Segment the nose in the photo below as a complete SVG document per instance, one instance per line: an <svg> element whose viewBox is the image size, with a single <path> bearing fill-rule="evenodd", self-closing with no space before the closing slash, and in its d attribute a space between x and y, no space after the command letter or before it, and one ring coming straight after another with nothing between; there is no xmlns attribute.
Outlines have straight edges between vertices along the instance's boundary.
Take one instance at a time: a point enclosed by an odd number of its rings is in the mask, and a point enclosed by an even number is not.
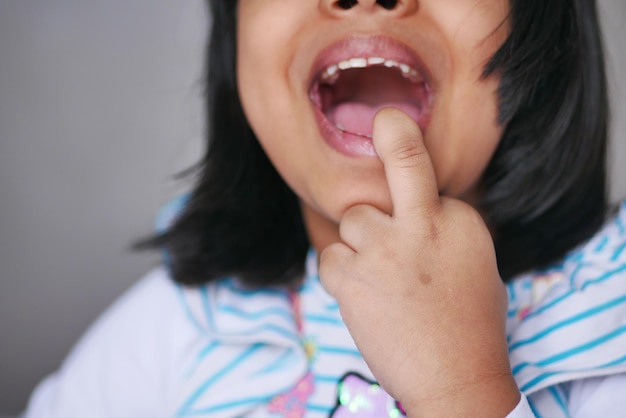
<svg viewBox="0 0 626 418"><path fill-rule="evenodd" d="M338 17L359 12L371 12L387 11L396 12L393 14L402 14L413 10L417 5L417 0L320 0L320 7L328 14Z"/></svg>

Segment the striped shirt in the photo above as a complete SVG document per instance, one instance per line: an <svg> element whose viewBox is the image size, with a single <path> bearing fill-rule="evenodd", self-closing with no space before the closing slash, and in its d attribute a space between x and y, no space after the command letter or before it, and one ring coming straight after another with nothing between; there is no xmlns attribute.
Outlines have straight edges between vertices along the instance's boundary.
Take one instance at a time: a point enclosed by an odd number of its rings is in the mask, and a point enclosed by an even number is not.
<svg viewBox="0 0 626 418"><path fill-rule="evenodd" d="M83 338L58 372L44 381L33 395L25 418L118 417L213 417L295 417L402 417L402 408L377 385L341 319L337 303L322 286L317 275L317 256L312 251L307 258L306 276L297 295L276 287L250 291L231 278L193 289L174 285L164 267L152 272L111 307ZM513 375L525 397L510 417L611 417L626 416L619 408L626 386L626 204L616 217L585 244L570 253L563 262L548 269L519 277L508 285L509 305L507 330Z"/></svg>

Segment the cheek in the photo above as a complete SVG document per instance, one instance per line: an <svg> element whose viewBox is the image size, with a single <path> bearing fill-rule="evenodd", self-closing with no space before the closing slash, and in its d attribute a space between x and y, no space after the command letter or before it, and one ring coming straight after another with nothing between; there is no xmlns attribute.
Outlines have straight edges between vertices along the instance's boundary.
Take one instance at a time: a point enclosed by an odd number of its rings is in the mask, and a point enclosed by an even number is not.
<svg viewBox="0 0 626 418"><path fill-rule="evenodd" d="M298 2L286 2L282 0L244 0L239 3L237 42L237 82L240 99L248 121L262 144L267 141L272 141L290 131L294 115L294 85L288 80L289 68L295 49L292 40L298 36L302 11L296 8ZM287 20L286 15L293 16Z"/></svg>
<svg viewBox="0 0 626 418"><path fill-rule="evenodd" d="M263 90L269 90L277 85L286 81L289 70L289 66L297 49L298 42L294 41L298 38L306 19L306 14L296 1L274 0L245 0L240 1L237 18L237 77L240 88L240 92L247 95L248 91Z"/></svg>
<svg viewBox="0 0 626 418"><path fill-rule="evenodd" d="M470 1L448 0L431 0L422 2L422 10L433 17L443 32L449 35L456 42L464 43L468 46L490 46L483 43L486 41L501 44L504 40L508 32L507 18L510 8L509 4L510 0L476 0Z"/></svg>
<svg viewBox="0 0 626 418"><path fill-rule="evenodd" d="M273 63L269 60L270 55L267 51L276 50L276 42L277 34L261 30L265 23L273 21L271 17L267 15L266 10L257 6L258 1L244 1L239 9L238 17L237 42L237 83L240 97L248 118L254 119L265 107L264 92L272 82L271 78L267 79L272 70ZM265 83L261 83L258 79L265 79Z"/></svg>
<svg viewBox="0 0 626 418"><path fill-rule="evenodd" d="M455 197L462 197L473 192L496 149L503 133L503 127L498 124L498 101L497 90L499 83L497 77L482 78L482 72L489 60L506 39L509 28L505 23L508 10L508 0L489 0L477 2L464 2L465 7L458 7L458 0L439 0L428 3L445 33L452 62L451 70L438 104L427 142L442 193Z"/></svg>
<svg viewBox="0 0 626 418"><path fill-rule="evenodd" d="M441 106L444 110L437 115L426 138L426 143L432 158L440 189L443 194L453 197L461 197L472 191L479 181L501 139L503 128L497 121L498 112L496 90L498 83L496 79L457 85L455 89L441 99Z"/></svg>

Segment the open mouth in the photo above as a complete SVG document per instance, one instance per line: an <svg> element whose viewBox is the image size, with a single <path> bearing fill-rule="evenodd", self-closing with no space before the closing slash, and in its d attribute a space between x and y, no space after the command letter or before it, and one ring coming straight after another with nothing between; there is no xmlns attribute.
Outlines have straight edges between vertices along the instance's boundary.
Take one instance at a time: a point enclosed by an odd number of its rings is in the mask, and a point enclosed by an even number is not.
<svg viewBox="0 0 626 418"><path fill-rule="evenodd" d="M392 107L402 110L423 128L427 123L427 115L431 107L432 95L428 82L419 70L405 63L380 57L357 57L344 60L324 67L314 79L310 91L310 97L316 109L316 115L321 126L322 136L336 148L350 155L375 155L371 141L374 115L383 108Z"/></svg>

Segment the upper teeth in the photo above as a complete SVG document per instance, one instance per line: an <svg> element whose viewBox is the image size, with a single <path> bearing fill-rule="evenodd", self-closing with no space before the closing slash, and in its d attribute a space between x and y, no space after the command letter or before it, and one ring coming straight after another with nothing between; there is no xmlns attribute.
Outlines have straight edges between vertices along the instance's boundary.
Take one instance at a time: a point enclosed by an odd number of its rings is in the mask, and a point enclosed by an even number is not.
<svg viewBox="0 0 626 418"><path fill-rule="evenodd" d="M406 64L398 62L393 60L380 57L372 57L364 58L359 57L355 58L351 58L329 66L322 71L321 76L321 80L326 83L331 84L335 83L339 77L340 71L356 68L364 68L372 66L382 65L389 68L395 68L399 69L402 75L406 78L414 82L420 82L421 78L417 70Z"/></svg>

